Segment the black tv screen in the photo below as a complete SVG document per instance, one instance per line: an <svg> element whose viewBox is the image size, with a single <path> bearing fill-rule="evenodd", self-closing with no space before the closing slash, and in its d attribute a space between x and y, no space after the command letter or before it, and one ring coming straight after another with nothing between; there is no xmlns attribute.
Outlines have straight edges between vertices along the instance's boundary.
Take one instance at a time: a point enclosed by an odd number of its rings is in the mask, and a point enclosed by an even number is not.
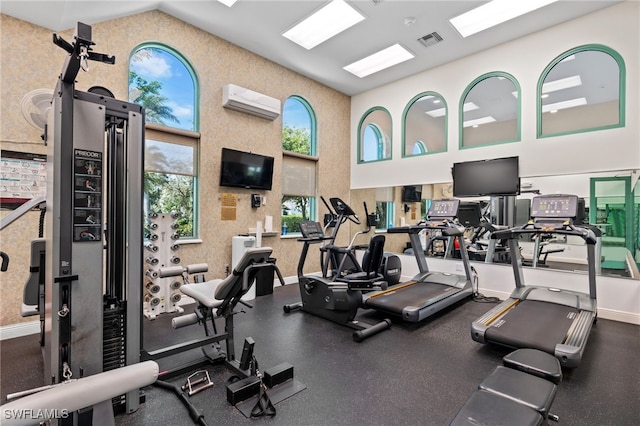
<svg viewBox="0 0 640 426"><path fill-rule="evenodd" d="M412 185L410 186L404 186L402 190L402 202L420 202L422 197L422 185Z"/></svg>
<svg viewBox="0 0 640 426"><path fill-rule="evenodd" d="M220 177L220 186L245 188L250 189L256 189L271 190L272 186L273 170L274 158L247 152L235 150L227 148L222 148L221 172Z"/></svg>
<svg viewBox="0 0 640 426"><path fill-rule="evenodd" d="M492 196L501 196L518 195L520 191L519 164L517 155L516 157L511 157L456 163L454 163L452 170L454 196L459 197Z"/></svg>

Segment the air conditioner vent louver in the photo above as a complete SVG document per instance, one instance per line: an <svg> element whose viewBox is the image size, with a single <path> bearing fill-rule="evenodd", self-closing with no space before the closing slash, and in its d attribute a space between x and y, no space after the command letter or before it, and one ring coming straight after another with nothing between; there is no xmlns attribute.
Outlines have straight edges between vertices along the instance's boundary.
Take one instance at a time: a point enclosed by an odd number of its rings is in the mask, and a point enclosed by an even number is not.
<svg viewBox="0 0 640 426"><path fill-rule="evenodd" d="M424 45L426 47L428 47L443 41L443 38L437 32L433 32L433 33L428 34L418 39L417 41Z"/></svg>

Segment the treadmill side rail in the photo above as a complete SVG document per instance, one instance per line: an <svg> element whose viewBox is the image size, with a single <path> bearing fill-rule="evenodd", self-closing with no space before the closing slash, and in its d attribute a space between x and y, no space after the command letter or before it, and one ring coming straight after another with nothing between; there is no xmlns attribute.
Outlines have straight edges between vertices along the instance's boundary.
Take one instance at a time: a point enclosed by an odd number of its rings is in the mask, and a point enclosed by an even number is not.
<svg viewBox="0 0 640 426"><path fill-rule="evenodd" d="M518 303L519 299L509 298L499 304L472 323L471 328L471 336L473 340L483 344L486 343L485 336L486 331L492 322L498 319L502 316Z"/></svg>

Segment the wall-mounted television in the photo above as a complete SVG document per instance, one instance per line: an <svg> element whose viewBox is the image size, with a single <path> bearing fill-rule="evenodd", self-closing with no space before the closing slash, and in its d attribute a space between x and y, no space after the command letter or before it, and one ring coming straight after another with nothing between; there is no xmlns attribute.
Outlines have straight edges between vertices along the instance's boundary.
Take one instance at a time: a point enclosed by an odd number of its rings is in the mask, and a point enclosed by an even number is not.
<svg viewBox="0 0 640 426"><path fill-rule="evenodd" d="M271 190L272 186L274 158L253 153L235 150L227 148L222 148L220 182L220 186L254 189Z"/></svg>
<svg viewBox="0 0 640 426"><path fill-rule="evenodd" d="M520 191L519 164L518 156L503 158L454 163L452 170L454 196L459 197L494 196L503 196L518 195Z"/></svg>
<svg viewBox="0 0 640 426"><path fill-rule="evenodd" d="M411 185L409 186L403 186L402 191L402 202L420 202L422 198L422 185Z"/></svg>

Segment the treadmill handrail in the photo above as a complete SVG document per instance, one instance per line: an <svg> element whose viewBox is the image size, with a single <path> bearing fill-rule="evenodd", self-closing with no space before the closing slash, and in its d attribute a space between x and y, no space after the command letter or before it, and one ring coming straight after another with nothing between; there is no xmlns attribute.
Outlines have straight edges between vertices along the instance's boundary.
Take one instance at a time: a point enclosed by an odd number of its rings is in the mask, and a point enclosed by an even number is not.
<svg viewBox="0 0 640 426"><path fill-rule="evenodd" d="M494 240L515 239L522 234L538 234L543 233L569 235L579 236L584 240L586 244L593 245L597 244L597 238L593 231L588 228L578 227L571 225L567 226L565 225L561 228L548 228L544 227L540 228L536 228L533 223L529 223L519 228L513 228L492 232L489 238Z"/></svg>

